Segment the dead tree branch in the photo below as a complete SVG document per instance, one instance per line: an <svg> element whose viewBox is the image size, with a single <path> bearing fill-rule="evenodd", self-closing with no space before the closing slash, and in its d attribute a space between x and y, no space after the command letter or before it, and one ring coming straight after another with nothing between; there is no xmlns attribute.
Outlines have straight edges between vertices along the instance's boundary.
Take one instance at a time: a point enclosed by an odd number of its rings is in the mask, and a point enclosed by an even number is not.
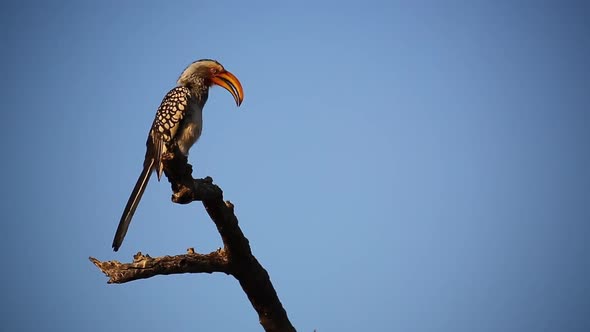
<svg viewBox="0 0 590 332"><path fill-rule="evenodd" d="M139 253L135 255L132 263L121 263L117 261L108 261L102 262L90 256L90 260L104 273L109 277L109 283L121 283L163 275L186 273L207 273L220 272L228 274L236 278L259 316L259 320L265 331L295 331L278 297L267 272L253 255L247 239L239 227L233 204L223 200L222 190L214 184L211 178L192 179L192 167L174 145L172 151L164 156L164 171L168 178L173 192L172 201L181 204L187 204L194 201L201 201L210 217L215 224L223 242L223 248L208 254L199 254L190 249L188 253L183 255L159 257L155 258Z"/></svg>

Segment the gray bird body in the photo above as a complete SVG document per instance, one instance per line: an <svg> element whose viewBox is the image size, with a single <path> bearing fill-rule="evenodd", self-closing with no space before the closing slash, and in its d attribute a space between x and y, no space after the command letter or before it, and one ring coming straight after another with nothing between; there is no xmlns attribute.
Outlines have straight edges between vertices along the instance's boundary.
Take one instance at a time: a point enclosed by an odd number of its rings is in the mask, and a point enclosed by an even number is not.
<svg viewBox="0 0 590 332"><path fill-rule="evenodd" d="M178 86L169 91L163 99L158 109L146 142L146 151L143 168L122 214L112 245L115 252L121 245L129 227L132 218L149 181L151 173L155 171L159 181L163 172L162 156L167 150L167 144L176 141L180 151L187 157L190 149L194 145L201 135L203 126L202 115L203 108L208 98L208 92L210 84L220 84L234 95L238 107L243 97L241 85L234 75L224 70L218 62L211 60L199 60L188 66L181 75L177 82Z"/></svg>
<svg viewBox="0 0 590 332"><path fill-rule="evenodd" d="M115 251L119 249L127 232L129 225L149 181L151 174L155 170L159 181L163 172L162 155L167 152L167 144L175 138L180 151L187 157L190 149L199 138L202 132L202 111L207 98L207 91L192 91L185 87L176 87L169 92L161 103L146 142L147 149L142 172L139 177L123 212L112 246Z"/></svg>

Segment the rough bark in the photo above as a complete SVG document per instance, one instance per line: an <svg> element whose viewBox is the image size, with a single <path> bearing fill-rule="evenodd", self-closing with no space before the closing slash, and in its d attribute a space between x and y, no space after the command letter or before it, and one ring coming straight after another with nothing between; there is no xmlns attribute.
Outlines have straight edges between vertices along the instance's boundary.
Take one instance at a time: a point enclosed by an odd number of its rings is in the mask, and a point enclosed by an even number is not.
<svg viewBox="0 0 590 332"><path fill-rule="evenodd" d="M104 273L109 277L109 283L122 283L162 275L186 273L207 273L220 272L231 275L236 278L259 316L259 320L265 331L296 331L289 320L266 271L251 252L248 239L244 235L238 224L238 220L234 213L234 207L231 202L223 200L223 191L208 177L201 179L192 179L192 166L176 147L171 147L174 152L164 155L164 171L167 176L173 190L172 201L181 204L187 204L194 201L201 201L212 220L215 224L223 242L223 248L208 254L197 254L190 248L186 254L153 258L148 255L136 254L132 263L121 263L117 261L108 261L102 262L90 256L90 260Z"/></svg>

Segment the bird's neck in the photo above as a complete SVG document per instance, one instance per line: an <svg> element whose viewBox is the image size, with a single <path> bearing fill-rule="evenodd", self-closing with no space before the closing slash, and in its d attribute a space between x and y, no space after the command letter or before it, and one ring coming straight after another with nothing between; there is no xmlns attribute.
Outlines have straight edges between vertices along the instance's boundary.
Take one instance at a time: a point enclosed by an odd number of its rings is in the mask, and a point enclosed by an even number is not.
<svg viewBox="0 0 590 332"><path fill-rule="evenodd" d="M185 85L191 92L193 96L197 101L199 108L202 109L206 102L208 98L208 94L209 88L207 84L202 80L197 80L199 81L194 81L189 83Z"/></svg>

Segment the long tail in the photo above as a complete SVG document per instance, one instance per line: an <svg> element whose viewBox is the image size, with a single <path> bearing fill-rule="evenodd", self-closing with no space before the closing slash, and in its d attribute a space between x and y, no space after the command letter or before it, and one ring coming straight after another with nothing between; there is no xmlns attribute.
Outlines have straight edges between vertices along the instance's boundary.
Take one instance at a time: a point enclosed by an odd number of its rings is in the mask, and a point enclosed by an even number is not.
<svg viewBox="0 0 590 332"><path fill-rule="evenodd" d="M128 201L126 205L118 226L113 242L112 246L115 252L120 248L126 234L132 218L143 194L145 190L152 172L153 171L154 159L151 159L151 162L145 163L141 175L140 175Z"/></svg>

